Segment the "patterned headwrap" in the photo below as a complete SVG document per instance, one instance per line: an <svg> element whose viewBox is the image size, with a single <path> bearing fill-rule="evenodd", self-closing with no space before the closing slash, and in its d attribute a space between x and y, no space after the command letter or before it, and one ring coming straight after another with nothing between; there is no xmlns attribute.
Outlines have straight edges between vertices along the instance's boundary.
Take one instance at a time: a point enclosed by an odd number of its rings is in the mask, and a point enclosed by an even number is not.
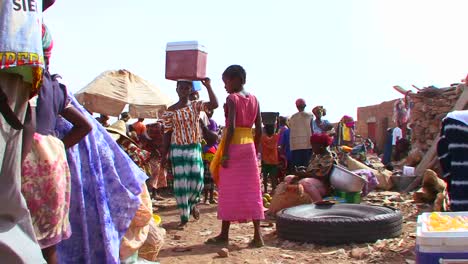
<svg viewBox="0 0 468 264"><path fill-rule="evenodd" d="M331 145L334 139L327 134L325 133L316 133L312 135L310 139L311 144L319 144L327 147Z"/></svg>
<svg viewBox="0 0 468 264"><path fill-rule="evenodd" d="M316 114L320 111L321 111L323 116L327 115L325 114L326 112L325 108L322 106L317 106L313 108L312 113Z"/></svg>
<svg viewBox="0 0 468 264"><path fill-rule="evenodd" d="M347 127L354 127L355 123L353 118L351 116L345 115L344 117L343 115L342 121L346 126Z"/></svg>
<svg viewBox="0 0 468 264"><path fill-rule="evenodd" d="M53 46L53 42L52 37L49 30L45 24L42 24L42 44L43 48L44 56L47 62L50 59Z"/></svg>

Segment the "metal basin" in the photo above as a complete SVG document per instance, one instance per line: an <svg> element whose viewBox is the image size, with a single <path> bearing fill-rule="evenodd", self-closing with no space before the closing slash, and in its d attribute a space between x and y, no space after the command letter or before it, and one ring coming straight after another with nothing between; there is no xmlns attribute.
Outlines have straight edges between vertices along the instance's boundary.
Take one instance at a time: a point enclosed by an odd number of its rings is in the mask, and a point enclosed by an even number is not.
<svg viewBox="0 0 468 264"><path fill-rule="evenodd" d="M364 186L367 182L367 179L352 172L341 166L334 165L332 172L330 176L330 182L332 186L338 190L346 192L360 192Z"/></svg>

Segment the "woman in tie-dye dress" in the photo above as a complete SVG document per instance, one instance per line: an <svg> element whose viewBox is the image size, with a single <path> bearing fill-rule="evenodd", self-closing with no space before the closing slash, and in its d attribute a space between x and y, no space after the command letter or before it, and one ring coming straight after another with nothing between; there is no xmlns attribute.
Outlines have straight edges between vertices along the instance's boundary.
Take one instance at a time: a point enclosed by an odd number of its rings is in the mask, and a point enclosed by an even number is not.
<svg viewBox="0 0 468 264"><path fill-rule="evenodd" d="M174 177L174 194L181 213L181 220L180 227L183 228L188 222L190 215L198 220L200 212L196 206L199 201L200 196L203 189L203 180L204 174L203 163L201 153L201 131L199 121L199 115L201 111L218 108L218 103L216 97L212 90L209 78L201 81L208 91L210 102L194 101L189 101L189 95L191 94L193 85L191 81L177 81L177 92L179 97L179 101L168 109L163 116L165 133L162 154L161 164L165 164L169 155L172 165L172 169Z"/></svg>

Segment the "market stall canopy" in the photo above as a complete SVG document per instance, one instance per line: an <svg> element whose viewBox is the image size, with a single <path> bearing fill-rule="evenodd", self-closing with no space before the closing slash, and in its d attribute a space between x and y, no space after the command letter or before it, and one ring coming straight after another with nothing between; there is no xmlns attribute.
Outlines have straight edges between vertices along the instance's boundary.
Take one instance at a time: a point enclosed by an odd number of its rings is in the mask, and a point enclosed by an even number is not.
<svg viewBox="0 0 468 264"><path fill-rule="evenodd" d="M85 87L76 93L75 96L80 103L89 111L112 116L118 116L124 109L128 103L129 109L130 115L134 118L157 118L160 112L167 109L171 101L168 96L164 94L161 90L152 84L138 76L126 70L120 70L116 71L107 71L103 73Z"/></svg>

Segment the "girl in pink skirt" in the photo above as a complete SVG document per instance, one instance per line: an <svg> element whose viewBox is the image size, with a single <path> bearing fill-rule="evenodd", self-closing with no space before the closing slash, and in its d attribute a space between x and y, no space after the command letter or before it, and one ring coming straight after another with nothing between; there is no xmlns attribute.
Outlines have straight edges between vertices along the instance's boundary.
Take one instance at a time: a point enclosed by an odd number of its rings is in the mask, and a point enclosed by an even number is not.
<svg viewBox="0 0 468 264"><path fill-rule="evenodd" d="M226 90L229 94L226 101L226 127L216 155L211 164L210 169L214 179L218 186L219 199L218 204L218 219L222 220L222 229L220 235L210 239L205 243L212 244L223 244L228 243L230 223L234 221L240 222L252 220L254 225L254 239L251 243L252 246L260 247L264 245L260 230L260 220L264 219L260 180L257 160L258 146L262 133L261 129L262 125L259 103L255 96L245 91L243 87L246 81L246 72L240 65L232 65L226 69L222 76ZM251 130L255 124L255 138Z"/></svg>

